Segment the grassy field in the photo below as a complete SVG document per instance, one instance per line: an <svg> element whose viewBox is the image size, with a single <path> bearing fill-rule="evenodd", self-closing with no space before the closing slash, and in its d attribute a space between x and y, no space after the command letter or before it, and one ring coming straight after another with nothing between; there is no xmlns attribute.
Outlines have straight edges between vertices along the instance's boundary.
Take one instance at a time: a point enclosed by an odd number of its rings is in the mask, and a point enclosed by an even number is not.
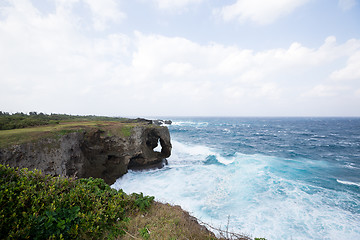
<svg viewBox="0 0 360 240"><path fill-rule="evenodd" d="M144 124L145 123L124 123L117 121L72 121L68 122L67 121L56 124L42 126L25 128L8 130L0 130L0 148L4 148L13 145L21 144L38 140L42 138L59 138L64 135L72 132L76 132L93 129L98 129L103 130L105 134L109 136L118 135L124 137L129 137L131 133L133 127Z"/></svg>
<svg viewBox="0 0 360 240"><path fill-rule="evenodd" d="M90 115L84 116L75 115L59 114L48 114L32 112L28 114L22 113L14 113L12 114L5 112L0 111L0 130L7 130L25 128L29 127L42 126L54 124L57 124L61 122L97 121L115 121L120 122L133 121L137 120L117 117L97 116Z"/></svg>

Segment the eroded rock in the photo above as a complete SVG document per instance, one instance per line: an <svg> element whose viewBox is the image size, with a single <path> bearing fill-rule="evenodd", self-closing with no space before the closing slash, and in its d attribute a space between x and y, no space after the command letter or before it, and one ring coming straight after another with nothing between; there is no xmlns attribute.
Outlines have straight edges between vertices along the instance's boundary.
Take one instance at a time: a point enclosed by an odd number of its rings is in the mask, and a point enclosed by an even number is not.
<svg viewBox="0 0 360 240"><path fill-rule="evenodd" d="M165 127L161 127L153 125L137 125L132 128L130 136L124 136L120 134L111 135L107 134L104 130L93 128L78 132L74 132L63 136L59 139L50 138L44 139L34 142L11 146L0 150L0 163L16 167L42 170L46 174L69 176L83 178L88 177L103 178L107 184L112 184L118 178L127 172L129 168L139 169L163 164L165 159L171 155L171 146L169 130ZM159 144L161 145L161 151L153 151Z"/></svg>

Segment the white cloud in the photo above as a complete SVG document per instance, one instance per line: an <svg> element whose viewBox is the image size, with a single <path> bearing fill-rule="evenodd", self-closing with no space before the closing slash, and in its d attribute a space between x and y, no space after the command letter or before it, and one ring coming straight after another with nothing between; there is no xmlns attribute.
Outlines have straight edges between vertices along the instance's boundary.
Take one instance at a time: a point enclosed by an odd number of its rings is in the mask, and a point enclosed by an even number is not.
<svg viewBox="0 0 360 240"><path fill-rule="evenodd" d="M12 7L7 8L7 17L0 24L0 62L2 66L0 70L2 87L0 91L2 107L10 107L15 111L22 110L15 108L39 109L43 111L53 111L50 109L60 109L64 112L71 111L71 102L85 105L84 112L89 111L90 107L85 102L92 103L88 97L97 92L103 94L106 82L110 81L126 56L126 47L129 43L126 35L114 34L97 39L84 37L78 30L78 24L74 19L66 3L58 5L54 14L43 15L27 1L22 1L14 1ZM85 97L82 101L80 96ZM18 107L11 107L13 104Z"/></svg>
<svg viewBox="0 0 360 240"><path fill-rule="evenodd" d="M131 68L136 75L137 81L146 82L150 79L157 79L158 84L166 83L168 87L172 81L179 81L174 89L166 88L170 96L181 95L189 90L181 90L182 83L186 82L186 89L193 82L193 89L197 89L199 82L212 82L206 89L206 95L217 94L225 99L240 102L245 98L252 99L280 99L289 87L294 94L301 95L294 85L289 76L300 76L308 72L316 71L315 69L324 67L336 60L353 55L355 49L360 49L360 40L350 40L343 44L336 43L336 39L332 36L325 39L324 44L317 49L308 48L298 43L293 43L286 49L281 48L258 52L247 49L242 49L232 46L228 47L223 45L216 44L200 45L183 38L171 38L159 35L145 35L138 33L136 43L136 51L133 56ZM337 90L322 86L316 88L313 92L317 91L317 96L330 96ZM307 83L309 88L315 87L317 81L313 83Z"/></svg>
<svg viewBox="0 0 360 240"><path fill-rule="evenodd" d="M360 39L352 39L344 43L338 43L335 37L329 36L319 48L310 48L296 42L287 47L258 51L215 43L201 44L179 37L168 37L161 35L135 32L132 36L113 32L110 34L94 32L95 37L81 31L74 15L72 2L63 0L52 14L43 15L26 0L16 0L6 11L5 17L0 20L0 84L0 109L7 111L25 111L68 112L78 114L137 115L247 115L266 108L270 114L281 104L291 110L296 99L312 97L325 98L339 97L339 102L342 95L355 96L360 86L352 88L349 81L336 84L328 77L343 79L352 77L359 62ZM306 107L311 107L315 103L310 103ZM320 68L324 73L318 74Z"/></svg>
<svg viewBox="0 0 360 240"><path fill-rule="evenodd" d="M107 29L111 23L119 23L126 18L126 13L122 12L119 5L119 1L113 0L104 0L100 1L94 0L55 0L58 13L66 14L73 18L74 23L84 25L88 24L88 21L90 20L94 29L98 31L102 31ZM83 10L88 8L91 16L91 19L80 19L81 14L72 14L77 11L76 6L78 5L83 5L82 8Z"/></svg>
<svg viewBox="0 0 360 240"><path fill-rule="evenodd" d="M339 70L335 71L331 74L331 78L337 80L359 80L360 82L360 51L358 51L356 52L349 57L351 58L348 59L346 67L343 68Z"/></svg>
<svg viewBox="0 0 360 240"><path fill-rule="evenodd" d="M173 62L166 64L163 69L163 72L166 74L176 76L184 76L193 70L193 68L191 64L187 63L178 63Z"/></svg>
<svg viewBox="0 0 360 240"><path fill-rule="evenodd" d="M360 98L360 89L357 89L355 92L355 96L358 98Z"/></svg>
<svg viewBox="0 0 360 240"><path fill-rule="evenodd" d="M356 0L339 0L338 5L339 3L340 8L345 11L350 9L354 7L356 4Z"/></svg>
<svg viewBox="0 0 360 240"><path fill-rule="evenodd" d="M251 21L262 25L269 24L281 17L289 14L297 8L303 5L310 0L274 0L270 1L256 0L237 0L234 4L228 5L216 11L225 21L237 20L241 23L247 21Z"/></svg>
<svg viewBox="0 0 360 240"><path fill-rule="evenodd" d="M186 9L188 6L201 3L204 0L154 0L158 7L163 10L170 10L168 11L181 10Z"/></svg>
<svg viewBox="0 0 360 240"><path fill-rule="evenodd" d="M88 4L90 8L93 15L93 20L94 28L97 30L104 30L106 29L109 22L119 22L125 18L127 16L123 12L119 10L118 1L114 0L83 0L84 2Z"/></svg>
<svg viewBox="0 0 360 240"><path fill-rule="evenodd" d="M338 96L346 90L348 90L348 87L339 85L330 85L320 84L315 86L307 92L304 93L303 96L308 97L334 97Z"/></svg>

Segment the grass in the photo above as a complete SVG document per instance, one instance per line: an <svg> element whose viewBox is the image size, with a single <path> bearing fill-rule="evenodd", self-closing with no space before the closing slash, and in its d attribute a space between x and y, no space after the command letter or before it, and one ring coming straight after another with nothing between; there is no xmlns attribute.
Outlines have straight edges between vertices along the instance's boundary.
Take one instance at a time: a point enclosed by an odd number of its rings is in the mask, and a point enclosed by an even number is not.
<svg viewBox="0 0 360 240"><path fill-rule="evenodd" d="M157 202L154 202L146 213L138 214L130 217L130 221L125 224L126 228L125 235L118 239L130 240L131 239L162 239L193 240L197 239L202 240L213 240L217 239L214 234L210 232L196 222L195 218L191 217L188 213L184 211L178 206L174 206Z"/></svg>
<svg viewBox="0 0 360 240"><path fill-rule="evenodd" d="M59 114L52 114L50 115L41 113L31 112L27 114L20 112L12 114L5 112L0 111L0 130L6 130L22 128L30 127L47 125L52 124L57 124L60 122L88 121L115 121L120 122L137 121L131 119L116 117L96 116L90 115L86 116Z"/></svg>
<svg viewBox="0 0 360 240"><path fill-rule="evenodd" d="M99 129L105 131L107 136L113 136L115 135L125 137L129 137L132 133L133 126L142 125L142 123L122 123L118 121L77 121L75 122L62 122L59 124L57 124L42 126L25 128L8 130L0 130L0 148L4 148L8 147L12 145L16 145L25 143L29 142L33 142L43 138L59 138L62 136L72 132L78 132L93 129Z"/></svg>
<svg viewBox="0 0 360 240"><path fill-rule="evenodd" d="M107 136L121 136L126 138L131 136L132 134L132 130L136 125L140 125L139 124L129 123L125 123L121 124L121 127L119 127L120 125L119 124L108 126L108 127L104 129L106 133Z"/></svg>
<svg viewBox="0 0 360 240"><path fill-rule="evenodd" d="M67 134L73 132L79 132L91 129L99 129L104 131L103 136L120 136L126 138L131 137L134 126L140 125L148 127L161 127L154 125L149 125L147 121L143 119L132 119L116 117L94 116L90 115L86 116L59 114L53 114L49 115L41 113L31 112L29 114L19 113L12 114L0 111L0 148L5 148L10 146L36 141L43 138L53 138L58 139Z"/></svg>

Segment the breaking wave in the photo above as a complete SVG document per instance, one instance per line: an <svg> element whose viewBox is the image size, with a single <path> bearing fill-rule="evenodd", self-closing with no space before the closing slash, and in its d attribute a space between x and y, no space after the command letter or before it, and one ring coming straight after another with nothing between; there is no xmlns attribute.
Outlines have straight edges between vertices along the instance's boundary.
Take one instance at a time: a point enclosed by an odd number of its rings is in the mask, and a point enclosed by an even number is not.
<svg viewBox="0 0 360 240"><path fill-rule="evenodd" d="M168 165L161 169L142 172L131 171L118 180L112 187L121 188L126 192L140 192L155 196L158 201L179 205L201 220L216 227L224 227L230 218L229 230L250 234L255 237L264 237L269 240L274 239L360 239L360 178L358 174L359 160L359 144L346 145L345 149L334 147L322 151L322 146L333 145L342 138L352 141L351 137L342 135L346 129L340 128L336 131L319 120L310 130L308 123L303 121L286 123L281 120L272 121L257 119L252 122L239 119L235 120L207 119L193 120L188 122L182 121L169 127L171 132L173 148L171 156L168 160ZM316 135L316 141L308 141L309 135ZM325 125L324 129L316 130L317 124ZM350 125L350 129L360 129ZM177 131L183 128L187 131Z"/></svg>

